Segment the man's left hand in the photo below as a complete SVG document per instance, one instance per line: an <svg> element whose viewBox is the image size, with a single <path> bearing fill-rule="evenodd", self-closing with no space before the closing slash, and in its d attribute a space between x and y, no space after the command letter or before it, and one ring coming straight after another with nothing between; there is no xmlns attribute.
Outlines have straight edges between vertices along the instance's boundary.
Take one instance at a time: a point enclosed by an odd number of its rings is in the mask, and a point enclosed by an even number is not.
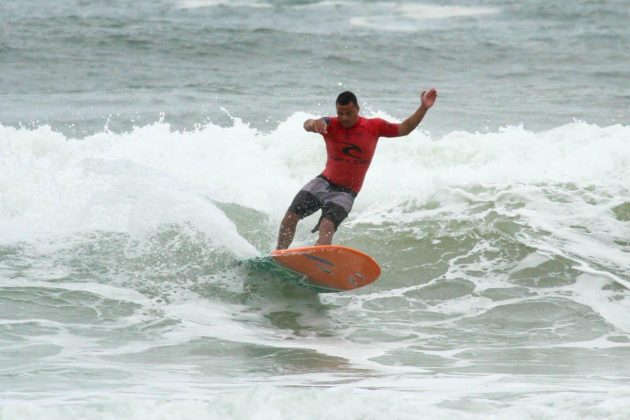
<svg viewBox="0 0 630 420"><path fill-rule="evenodd" d="M437 98L438 92L437 94L437 89L433 88L428 91L423 91L421 95L421 104L427 108L431 108L434 104Z"/></svg>

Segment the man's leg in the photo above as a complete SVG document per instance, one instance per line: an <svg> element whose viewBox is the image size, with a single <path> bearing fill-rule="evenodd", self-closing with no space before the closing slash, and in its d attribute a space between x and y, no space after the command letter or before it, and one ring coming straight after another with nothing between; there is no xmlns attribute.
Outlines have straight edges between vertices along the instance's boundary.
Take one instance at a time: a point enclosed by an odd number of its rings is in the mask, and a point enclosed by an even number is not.
<svg viewBox="0 0 630 420"><path fill-rule="evenodd" d="M287 249L290 245L293 240L295 233L297 225L300 219L299 215L288 209L282 221L280 226L278 240L276 249Z"/></svg>
<svg viewBox="0 0 630 420"><path fill-rule="evenodd" d="M280 227L276 249L287 249L291 244L293 240L298 222L303 218L312 214L321 208L321 204L315 194L319 186L322 181L317 178L307 183L297 194L294 198L281 223Z"/></svg>
<svg viewBox="0 0 630 420"><path fill-rule="evenodd" d="M328 245L332 244L332 239L336 229L334 222L327 217L324 217L321 221L319 225L319 238L315 244L316 246L323 245Z"/></svg>

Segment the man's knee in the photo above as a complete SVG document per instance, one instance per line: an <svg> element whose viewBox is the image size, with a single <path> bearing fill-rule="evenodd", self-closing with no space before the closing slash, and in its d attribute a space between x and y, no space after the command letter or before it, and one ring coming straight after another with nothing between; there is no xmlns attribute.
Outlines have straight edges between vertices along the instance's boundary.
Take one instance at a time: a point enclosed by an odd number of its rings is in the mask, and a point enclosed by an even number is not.
<svg viewBox="0 0 630 420"><path fill-rule="evenodd" d="M284 220L291 221L298 221L301 219L300 215L299 215L291 210L287 210L286 214L285 212Z"/></svg>

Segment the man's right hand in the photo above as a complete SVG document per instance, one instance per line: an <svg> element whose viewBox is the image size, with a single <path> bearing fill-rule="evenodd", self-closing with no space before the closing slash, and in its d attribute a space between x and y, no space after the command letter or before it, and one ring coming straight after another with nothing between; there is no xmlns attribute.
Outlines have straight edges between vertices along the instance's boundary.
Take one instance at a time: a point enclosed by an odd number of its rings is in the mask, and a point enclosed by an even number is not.
<svg viewBox="0 0 630 420"><path fill-rule="evenodd" d="M324 119L309 119L304 123L304 127L306 131L308 131L323 134L327 134L327 125Z"/></svg>

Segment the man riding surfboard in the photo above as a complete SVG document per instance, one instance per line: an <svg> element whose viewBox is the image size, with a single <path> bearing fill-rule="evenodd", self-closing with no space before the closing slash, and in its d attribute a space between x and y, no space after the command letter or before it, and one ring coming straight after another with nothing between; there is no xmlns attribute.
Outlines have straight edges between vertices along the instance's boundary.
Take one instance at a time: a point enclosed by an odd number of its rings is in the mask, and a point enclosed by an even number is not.
<svg viewBox="0 0 630 420"><path fill-rule="evenodd" d="M330 245L334 234L340 224L348 215L351 210L354 200L361 189L365 177L375 151L379 137L395 137L406 136L416 128L437 99L437 90L431 89L421 93L421 105L413 114L401 123L391 123L379 118L366 118L359 116L359 105L356 97L352 92L346 91L338 95L336 102L337 116L306 120L303 126L306 131L318 133L324 137L327 153L327 161L324 171L305 185L295 197L281 222L276 249L285 249L289 247L294 237L297 225L300 220L321 209L322 213L318 223L313 232L320 231L316 245Z"/></svg>

